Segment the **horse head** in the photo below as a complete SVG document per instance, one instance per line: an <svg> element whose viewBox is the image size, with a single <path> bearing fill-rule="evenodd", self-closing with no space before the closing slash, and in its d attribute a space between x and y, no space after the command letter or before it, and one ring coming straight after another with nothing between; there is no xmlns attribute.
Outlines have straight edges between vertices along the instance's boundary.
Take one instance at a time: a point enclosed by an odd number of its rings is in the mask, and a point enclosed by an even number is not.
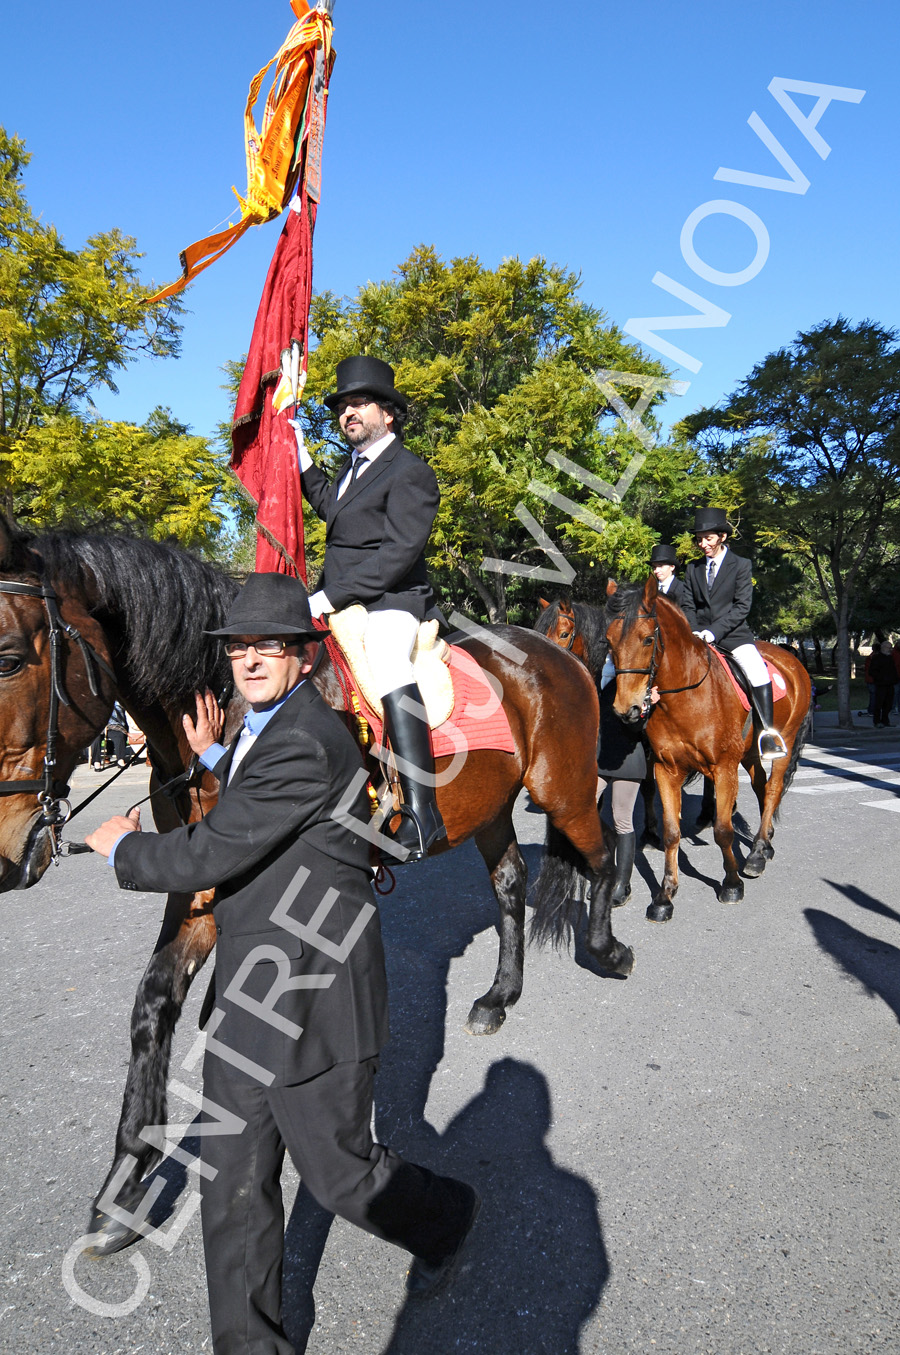
<svg viewBox="0 0 900 1355"><path fill-rule="evenodd" d="M568 596L563 596L554 603L550 603L542 598L538 599L542 611L538 621L537 629L554 643L573 654L584 662L586 658L586 651L584 638L579 629L574 606Z"/></svg>
<svg viewBox="0 0 900 1355"><path fill-rule="evenodd" d="M29 887L40 879L53 857L55 824L61 821L57 806L68 791L68 782L80 754L102 728L112 706L114 691L107 641L85 598L70 588L58 588L46 576L43 562L26 534L0 520L0 892Z"/></svg>
<svg viewBox="0 0 900 1355"><path fill-rule="evenodd" d="M659 584L652 573L644 585L629 585L620 589L613 578L607 584L607 613L609 620L607 635L611 655L616 668L616 695L613 709L628 724L639 724L648 707L648 694L653 683L660 654L659 626L655 606Z"/></svg>

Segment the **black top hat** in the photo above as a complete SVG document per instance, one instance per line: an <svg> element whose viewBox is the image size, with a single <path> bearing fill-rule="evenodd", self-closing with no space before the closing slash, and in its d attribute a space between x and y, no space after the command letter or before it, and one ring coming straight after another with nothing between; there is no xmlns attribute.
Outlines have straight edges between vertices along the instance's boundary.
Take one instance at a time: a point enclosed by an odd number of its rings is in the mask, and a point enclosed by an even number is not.
<svg viewBox="0 0 900 1355"><path fill-rule="evenodd" d="M379 359L363 355L355 355L338 362L336 368L337 390L324 398L324 402L332 411L341 399L348 395L365 394L394 403L405 413L407 406L407 398L394 388L394 370L388 363Z"/></svg>
<svg viewBox="0 0 900 1355"><path fill-rule="evenodd" d="M733 534L735 528L727 521L725 510L720 508L707 507L695 509L693 532L694 536L712 532L721 533L728 535Z"/></svg>
<svg viewBox="0 0 900 1355"><path fill-rule="evenodd" d="M650 559L650 566L652 567L658 564L668 564L676 566L678 562L677 554L674 546L669 544L657 543L652 549Z"/></svg>
<svg viewBox="0 0 900 1355"><path fill-rule="evenodd" d="M255 573L250 575L230 607L222 627L204 632L212 636L226 637L237 635L282 636L291 635L303 640L321 640L324 633L315 630L310 611L307 591L302 582L291 576L275 573Z"/></svg>

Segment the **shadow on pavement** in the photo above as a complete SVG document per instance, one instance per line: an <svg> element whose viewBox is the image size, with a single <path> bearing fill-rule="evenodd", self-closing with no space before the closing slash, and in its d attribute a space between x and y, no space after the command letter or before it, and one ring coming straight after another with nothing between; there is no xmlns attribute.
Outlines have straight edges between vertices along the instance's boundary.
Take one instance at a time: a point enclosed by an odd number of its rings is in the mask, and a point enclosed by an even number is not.
<svg viewBox="0 0 900 1355"><path fill-rule="evenodd" d="M832 955L847 973L861 983L871 995L880 997L891 1009L900 1022L900 948L875 938L822 910L806 909L804 914L821 949ZM896 912L853 886L842 886L826 881L831 887L862 906L900 921Z"/></svg>

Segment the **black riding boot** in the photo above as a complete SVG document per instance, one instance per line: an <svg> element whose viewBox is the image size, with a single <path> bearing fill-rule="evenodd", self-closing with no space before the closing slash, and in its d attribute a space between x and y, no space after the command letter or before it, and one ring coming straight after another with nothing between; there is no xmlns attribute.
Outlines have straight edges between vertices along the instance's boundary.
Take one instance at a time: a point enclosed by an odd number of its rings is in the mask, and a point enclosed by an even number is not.
<svg viewBox="0 0 900 1355"><path fill-rule="evenodd" d="M437 806L434 787L434 765L428 726L418 686L413 683L393 691L382 698L385 737L395 757L403 798L401 823L395 833L388 832L388 836L410 852L403 863L422 860L433 843L446 836L446 829Z"/></svg>
<svg viewBox="0 0 900 1355"><path fill-rule="evenodd" d="M756 718L755 723L760 760L769 761L787 755L788 750L782 737L774 727L773 696L771 682L764 685L750 687L750 693Z"/></svg>
<svg viewBox="0 0 900 1355"><path fill-rule="evenodd" d="M631 896L631 887L630 883L635 859L636 833L633 831L629 833L617 835L615 851L615 862L616 870L615 883L612 895L612 906L617 907L626 904Z"/></svg>

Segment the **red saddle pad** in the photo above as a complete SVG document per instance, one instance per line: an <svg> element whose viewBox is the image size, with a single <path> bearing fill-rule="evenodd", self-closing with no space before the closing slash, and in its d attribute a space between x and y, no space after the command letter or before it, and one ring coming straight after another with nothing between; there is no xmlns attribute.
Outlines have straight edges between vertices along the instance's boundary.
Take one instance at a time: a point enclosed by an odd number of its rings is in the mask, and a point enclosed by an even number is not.
<svg viewBox="0 0 900 1355"><path fill-rule="evenodd" d="M751 709L749 701L745 693L738 683L724 654L714 646L710 647L723 666L741 702L742 707L747 711ZM785 696L787 692L786 684L782 675L769 660L764 659L773 688L773 700L777 701Z"/></svg>
<svg viewBox="0 0 900 1355"><path fill-rule="evenodd" d="M464 649L450 645L450 666L454 691L454 707L449 719L430 732L435 759L487 748L515 754L516 748L507 716L503 708L499 691L495 690L495 682ZM369 708L360 694L359 699L362 710L378 741L382 741L383 723Z"/></svg>

